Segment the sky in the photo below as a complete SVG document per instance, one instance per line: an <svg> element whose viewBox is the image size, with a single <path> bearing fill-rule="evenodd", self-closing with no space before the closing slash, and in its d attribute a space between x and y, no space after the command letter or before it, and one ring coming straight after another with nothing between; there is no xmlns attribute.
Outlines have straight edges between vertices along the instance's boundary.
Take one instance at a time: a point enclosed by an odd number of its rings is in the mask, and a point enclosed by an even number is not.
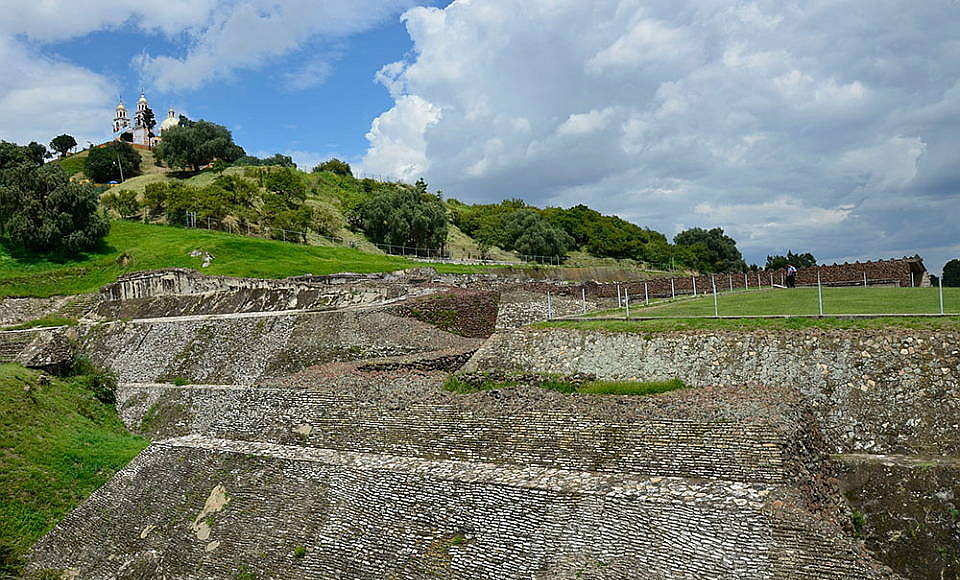
<svg viewBox="0 0 960 580"><path fill-rule="evenodd" d="M194 119L204 118L226 125L249 154L290 154L304 170L333 155L349 161L357 174L412 181L421 177L448 196L472 203L519 197L539 206L585 204L671 236L688 227L721 227L736 239L748 262L763 263L767 254L811 251L822 263L921 254L933 272L960 250L960 0L590 0L457 0L451 3L407 0L0 0L0 140L45 142L65 131L84 143L107 140L117 98L132 106L142 87L159 118L170 106Z"/></svg>

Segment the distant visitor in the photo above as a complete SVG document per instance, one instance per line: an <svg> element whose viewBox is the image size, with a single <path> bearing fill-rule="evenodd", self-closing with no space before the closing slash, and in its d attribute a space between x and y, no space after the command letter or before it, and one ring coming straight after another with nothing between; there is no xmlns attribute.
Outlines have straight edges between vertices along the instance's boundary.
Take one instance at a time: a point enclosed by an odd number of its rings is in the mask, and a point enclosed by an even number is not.
<svg viewBox="0 0 960 580"><path fill-rule="evenodd" d="M796 282L796 278L797 270L792 264L788 264L786 270L786 284L788 288L795 288Z"/></svg>

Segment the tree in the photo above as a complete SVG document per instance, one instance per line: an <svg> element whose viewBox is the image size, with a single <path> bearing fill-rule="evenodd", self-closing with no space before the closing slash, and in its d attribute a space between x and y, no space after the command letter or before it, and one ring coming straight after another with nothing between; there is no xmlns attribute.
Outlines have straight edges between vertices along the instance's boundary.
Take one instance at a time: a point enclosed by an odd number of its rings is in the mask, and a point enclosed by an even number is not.
<svg viewBox="0 0 960 580"><path fill-rule="evenodd" d="M34 251L76 253L94 248L109 231L109 220L99 209L99 193L93 185L71 182L62 168L55 164L39 167L23 164L0 172L0 202L4 207L0 229L5 236L14 243Z"/></svg>
<svg viewBox="0 0 960 580"><path fill-rule="evenodd" d="M412 247L438 249L444 246L447 234L448 224L446 207L437 195L426 192L426 185L421 182L416 187L400 186L376 191L351 211L351 223L365 232L375 243Z"/></svg>
<svg viewBox="0 0 960 580"><path fill-rule="evenodd" d="M139 174L141 159L140 155L130 144L120 141L114 141L107 144L90 150L85 162L85 174L95 182L100 183L124 180Z"/></svg>
<svg viewBox="0 0 960 580"><path fill-rule="evenodd" d="M685 261L687 266L705 272L721 272L742 271L747 267L740 252L737 248L735 240L724 234L723 228L715 228L708 230L700 228L692 228L677 234L674 238L674 243L678 246L685 246L690 250L686 255L689 261Z"/></svg>
<svg viewBox="0 0 960 580"><path fill-rule="evenodd" d="M43 146L33 142L25 146L21 146L11 142L0 141L0 170L15 167L22 165L38 166L43 164L46 150Z"/></svg>
<svg viewBox="0 0 960 580"><path fill-rule="evenodd" d="M264 158L259 161L259 165L264 166L277 166L285 168L296 168L297 166L290 156L283 155L279 153L277 153L270 157Z"/></svg>
<svg viewBox="0 0 960 580"><path fill-rule="evenodd" d="M136 192L129 190L120 190L122 191L109 193L101 197L101 203L106 209L114 211L121 218L129 218L137 216L140 212L141 204L138 202Z"/></svg>
<svg viewBox="0 0 960 580"><path fill-rule="evenodd" d="M146 185L143 197L143 206L147 211L149 216L154 216L162 214L165 209L166 200L169 188L168 184L164 182L151 183Z"/></svg>
<svg viewBox="0 0 960 580"><path fill-rule="evenodd" d="M157 124L155 115L151 108L146 107L143 114L142 119L142 123L144 127L146 127L151 134L153 129Z"/></svg>
<svg viewBox="0 0 960 580"><path fill-rule="evenodd" d="M62 158L65 157L68 152L78 145L74 137L66 134L63 134L56 137L50 142L50 146L53 150L58 152Z"/></svg>
<svg viewBox="0 0 960 580"><path fill-rule="evenodd" d="M945 264L942 272L943 286L950 287L960 287L960 259L952 259Z"/></svg>
<svg viewBox="0 0 960 580"><path fill-rule="evenodd" d="M168 165L199 171L201 167L217 159L230 163L246 155L242 148L234 144L230 130L220 125L202 120L195 123L175 126L164 131L163 140L155 151L155 157Z"/></svg>
<svg viewBox="0 0 960 580"><path fill-rule="evenodd" d="M346 225L342 215L338 210L329 204L320 201L313 209L311 229L318 234L323 236L330 237L334 236L338 231Z"/></svg>
<svg viewBox="0 0 960 580"><path fill-rule="evenodd" d="M573 239L563 230L552 225L540 214L530 209L516 211L504 221L504 236L500 244L503 248L513 250L521 254L531 256L563 256L574 243Z"/></svg>
<svg viewBox="0 0 960 580"><path fill-rule="evenodd" d="M313 169L314 173L327 171L342 176L352 176L352 171L349 164L336 158L334 158L320 164Z"/></svg>
<svg viewBox="0 0 960 580"><path fill-rule="evenodd" d="M811 253L795 254L789 250L785 256L779 255L767 256L765 269L784 269L789 263L797 268L804 268L816 266L817 262L815 258Z"/></svg>

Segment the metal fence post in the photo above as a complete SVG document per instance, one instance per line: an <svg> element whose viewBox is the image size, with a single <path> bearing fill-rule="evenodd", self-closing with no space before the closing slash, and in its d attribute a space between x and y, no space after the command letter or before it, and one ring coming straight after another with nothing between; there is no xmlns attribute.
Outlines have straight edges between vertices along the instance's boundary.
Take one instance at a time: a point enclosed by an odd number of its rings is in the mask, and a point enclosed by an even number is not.
<svg viewBox="0 0 960 580"><path fill-rule="evenodd" d="M863 273L863 278L864 286L866 289L867 285L867 275L865 271Z"/></svg>
<svg viewBox="0 0 960 580"><path fill-rule="evenodd" d="M618 283L617 288L618 308L622 308L623 306L623 302L621 292L621 287Z"/></svg>
<svg viewBox="0 0 960 580"><path fill-rule="evenodd" d="M823 304L822 291L820 271L818 267L817 275L818 291L819 313L820 316L823 316L824 312L823 311Z"/></svg>
<svg viewBox="0 0 960 580"><path fill-rule="evenodd" d="M943 287L942 284L942 272L941 275L938 279L939 290L939 294L940 314L943 315L944 313Z"/></svg>
<svg viewBox="0 0 960 580"><path fill-rule="evenodd" d="M715 312L715 317L719 319L717 292L715 280L714 276L711 276L711 279L713 291L714 306Z"/></svg>
<svg viewBox="0 0 960 580"><path fill-rule="evenodd" d="M915 287L914 274L911 270L911 275L910 273L911 279L911 287Z"/></svg>
<svg viewBox="0 0 960 580"><path fill-rule="evenodd" d="M673 278L671 277L670 282L671 280L671 298L675 300L676 295L675 286L675 282Z"/></svg>
<svg viewBox="0 0 960 580"><path fill-rule="evenodd" d="M694 297L698 296L697 295L696 277L694 276L692 276L693 292Z"/></svg>
<svg viewBox="0 0 960 580"><path fill-rule="evenodd" d="M625 319L629 319L630 314L629 309L629 294L627 289L624 289L625 312Z"/></svg>
<svg viewBox="0 0 960 580"><path fill-rule="evenodd" d="M587 313L587 303L585 293L585 287L581 287L582 297L582 301L583 313Z"/></svg>
<svg viewBox="0 0 960 580"><path fill-rule="evenodd" d="M728 274L729 290L731 292L733 291L732 276L732 274Z"/></svg>
<svg viewBox="0 0 960 580"><path fill-rule="evenodd" d="M743 273L744 279L745 289L749 289L748 280L748 278L746 272Z"/></svg>
<svg viewBox="0 0 960 580"><path fill-rule="evenodd" d="M649 302L648 286L647 282L644 282L645 303L648 304Z"/></svg>

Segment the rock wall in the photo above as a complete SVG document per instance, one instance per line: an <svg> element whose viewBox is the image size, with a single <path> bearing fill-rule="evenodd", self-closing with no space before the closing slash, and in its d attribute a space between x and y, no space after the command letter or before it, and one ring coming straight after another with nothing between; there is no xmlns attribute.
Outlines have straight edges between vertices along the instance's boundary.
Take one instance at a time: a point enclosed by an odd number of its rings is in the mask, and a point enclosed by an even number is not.
<svg viewBox="0 0 960 580"><path fill-rule="evenodd" d="M753 382L770 385L796 386L807 397L836 453L894 453L960 456L960 332L885 329L848 331L809 330L792 332L715 332L643 334L527 328L493 336L465 367L467 371L484 369L567 374L586 373L609 379L663 380L677 377L692 385L739 385Z"/></svg>
<svg viewBox="0 0 960 580"><path fill-rule="evenodd" d="M960 578L960 459L952 458L847 455L837 457L837 475L842 483L844 493L855 511L858 530L871 550L906 577L919 580L941 580L947 578Z"/></svg>
<svg viewBox="0 0 960 580"><path fill-rule="evenodd" d="M708 406L709 400L691 399L681 406L682 412L645 404L644 399L622 397L604 400L598 396L555 397L534 401L517 394L462 396L437 394L433 403L406 400L398 392L372 399L361 394L284 389L145 385L125 385L118 396L120 413L128 427L156 439L199 433L212 437L303 445L328 449L434 459L609 472L716 479L747 482L782 483L795 478L797 466L791 463L794 441L804 437L798 414L790 414L797 422L773 424L753 418L737 418L721 408L692 418L687 408L698 403ZM513 399L506 405L501 398Z"/></svg>
<svg viewBox="0 0 960 580"><path fill-rule="evenodd" d="M167 381L181 378L196 382L246 385L268 377L280 377L313 365L327 362L423 353L446 349L472 350L479 346L480 340L457 336L423 322L390 314L381 310L347 310L343 311L304 313L215 315L148 320L121 321L79 327L81 347L94 362L112 368L123 382Z"/></svg>
<svg viewBox="0 0 960 580"><path fill-rule="evenodd" d="M486 338L492 335L497 325L500 297L499 292L468 290L452 287L444 287L429 295L407 298L389 310L394 313L426 322L441 329L461 336L477 338Z"/></svg>

